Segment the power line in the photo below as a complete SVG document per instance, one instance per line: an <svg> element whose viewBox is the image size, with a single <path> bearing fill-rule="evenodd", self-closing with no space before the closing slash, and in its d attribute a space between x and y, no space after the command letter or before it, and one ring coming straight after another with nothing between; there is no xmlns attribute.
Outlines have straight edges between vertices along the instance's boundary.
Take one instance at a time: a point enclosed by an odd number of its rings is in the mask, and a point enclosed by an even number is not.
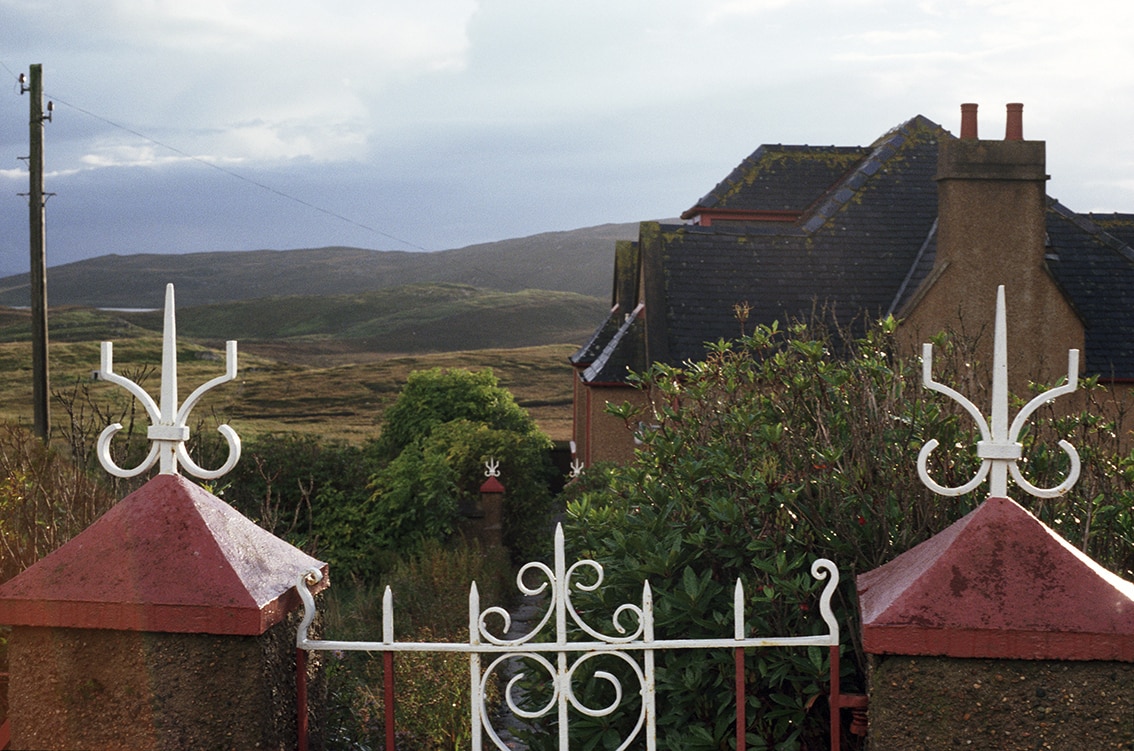
<svg viewBox="0 0 1134 751"><path fill-rule="evenodd" d="M195 155L190 154L181 149L153 138L145 134L64 100L52 94L51 97L54 102L72 109L183 157L216 170L231 177L254 186L286 200L296 203L323 214L415 249L425 251L429 249L353 219L331 210L285 192ZM0 64L14 79L19 77L1 59Z"/></svg>
<svg viewBox="0 0 1134 751"><path fill-rule="evenodd" d="M173 146L155 139L147 135L52 95L52 99L57 103L68 107L172 152L266 191L324 214L395 241L419 250L426 251L423 247L305 200L284 192L229 169Z"/></svg>

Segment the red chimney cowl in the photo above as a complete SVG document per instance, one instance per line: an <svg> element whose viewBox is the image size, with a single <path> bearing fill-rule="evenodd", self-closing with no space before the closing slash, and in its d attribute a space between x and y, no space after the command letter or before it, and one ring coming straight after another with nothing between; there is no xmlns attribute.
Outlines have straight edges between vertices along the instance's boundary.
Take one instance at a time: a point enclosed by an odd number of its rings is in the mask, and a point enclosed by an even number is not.
<svg viewBox="0 0 1134 751"><path fill-rule="evenodd" d="M961 127L960 138L965 139L978 139L977 109L978 105L975 103L963 103L961 106Z"/></svg>
<svg viewBox="0 0 1134 751"><path fill-rule="evenodd" d="M1007 109L1007 115L1005 140L1010 141L1019 141L1023 140L1022 123L1022 115L1023 103L1010 103L1006 105Z"/></svg>

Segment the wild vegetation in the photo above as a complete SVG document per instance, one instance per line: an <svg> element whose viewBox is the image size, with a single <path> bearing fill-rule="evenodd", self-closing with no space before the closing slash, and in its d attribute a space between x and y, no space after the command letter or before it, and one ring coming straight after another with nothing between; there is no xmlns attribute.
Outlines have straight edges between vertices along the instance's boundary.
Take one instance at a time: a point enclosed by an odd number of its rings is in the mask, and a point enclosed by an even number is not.
<svg viewBox="0 0 1134 751"><path fill-rule="evenodd" d="M468 587L474 580L485 603L508 603L510 563L503 551L462 544L445 546L431 541L417 554L402 560L374 584L338 587L328 599L325 623L326 631L338 639L373 640L381 620L381 597L387 585L393 593L398 640L467 642ZM395 662L397 748L407 751L453 751L468 748L470 704L468 656L436 653L401 654ZM385 748L384 689L383 658L355 652L332 653L328 659L328 701L324 723L328 750L356 751ZM495 685L489 701L497 700Z"/></svg>
<svg viewBox="0 0 1134 751"><path fill-rule="evenodd" d="M656 365L639 377L652 402L644 414L628 405L613 410L632 426L644 424L636 460L624 466L589 467L584 482L568 490L567 534L582 554L602 562L608 573L601 590L581 606L590 612L611 613L618 604L636 601L646 578L654 590L656 635L660 639L730 634L732 586L738 576L745 582L750 633L761 635L799 635L823 631L816 600L822 586L809 576L810 562L822 556L837 562L843 579L833 606L844 632L843 691L863 691L866 664L856 626L855 575L872 569L943 529L984 499L988 486L956 499L937 498L921 485L916 473L917 451L932 437L941 442L932 471L939 483L957 486L970 479L977 467L973 449L978 437L968 415L946 399L921 388L919 362L896 356L890 320L855 341L833 337L822 325L762 326L737 341L712 344L704 361L677 367ZM1058 401L1037 417L1025 437L1024 474L1040 486L1056 485L1067 470L1067 460L1055 441L1068 436L1084 457L1084 473L1074 491L1059 498L1023 503L1089 555L1129 579L1134 577L1134 458L1120 447L1127 427L1115 404L1092 404L1083 414L1065 417ZM825 649L752 651L747 657L749 749L813 749L826 747L828 662ZM659 738L665 748L687 751L730 748L734 718L731 656L674 652L659 658ZM982 403L987 371L964 342L942 336L937 340L936 377ZM630 728L606 720L574 724L571 731L597 748L613 748ZM1105 392L1087 385L1090 397L1105 400ZM610 697L594 696L595 707Z"/></svg>

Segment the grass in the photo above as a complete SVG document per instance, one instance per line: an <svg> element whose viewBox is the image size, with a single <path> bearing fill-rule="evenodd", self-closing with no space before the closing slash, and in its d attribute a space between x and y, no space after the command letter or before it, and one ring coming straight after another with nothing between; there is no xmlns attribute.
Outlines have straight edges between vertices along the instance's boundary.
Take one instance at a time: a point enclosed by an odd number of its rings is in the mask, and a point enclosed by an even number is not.
<svg viewBox="0 0 1134 751"><path fill-rule="evenodd" d="M207 417L206 424L228 422L245 437L286 430L360 442L377 435L384 410L396 398L410 372L434 367L478 369L489 368L553 440L569 440L571 427L572 373L567 358L578 345L557 343L585 341L602 306L595 299L573 293L539 291L497 292L454 283L409 285L350 295L275 297L181 309L177 311L179 399L204 382L223 373L224 339L239 340L238 379L209 393L194 412L194 418ZM125 390L91 379L100 366L99 341L113 340L115 371L139 381L157 401L160 395L161 311L128 312L68 307L51 309L49 323L53 430L65 429L72 418L106 422L130 408ZM31 422L30 319L27 310L0 308L0 419L26 425Z"/></svg>
<svg viewBox="0 0 1134 751"><path fill-rule="evenodd" d="M286 430L360 442L377 435L384 409L395 400L410 372L434 367L480 369L490 366L501 382L532 415L541 429L557 441L570 438L572 377L567 357L576 347L568 344L394 356L370 353L334 354L331 366L316 365L322 345L307 346L302 342L273 342L260 347L251 344L239 353L237 381L216 388L200 402L193 417L212 416L206 422L227 422L245 437ZM129 406L129 394L113 384L91 380L100 365L98 342L53 342L50 348L53 429L62 429L87 394L103 415L121 415ZM31 355L29 342L0 342L0 420L29 425L32 417ZM155 399L159 398L161 339L153 335L114 342L115 371L139 381ZM180 400L203 382L224 373L223 351L181 339L179 346L178 378Z"/></svg>

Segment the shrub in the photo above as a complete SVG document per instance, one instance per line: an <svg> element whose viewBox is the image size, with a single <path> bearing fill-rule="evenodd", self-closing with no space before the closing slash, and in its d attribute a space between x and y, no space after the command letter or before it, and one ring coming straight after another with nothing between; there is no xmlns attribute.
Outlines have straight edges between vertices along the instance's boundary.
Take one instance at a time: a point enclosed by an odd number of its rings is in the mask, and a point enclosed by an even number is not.
<svg viewBox="0 0 1134 751"><path fill-rule="evenodd" d="M496 429L528 434L537 432L534 421L514 400L511 394L500 386L490 370L474 371L435 368L411 373L397 400L384 413L382 432L373 449L380 459L391 460L408 446L428 436L437 426L456 420L466 420Z"/></svg>
<svg viewBox="0 0 1134 751"><path fill-rule="evenodd" d="M268 434L247 442L242 452L242 459L214 492L266 529L332 564L335 571L345 575L361 573L373 564L373 541L369 536L367 513L369 502L368 479L372 466L366 450L340 441L323 441L316 437L296 434Z"/></svg>
<svg viewBox="0 0 1134 751"><path fill-rule="evenodd" d="M398 400L387 411L382 433L371 450L380 466L371 478L372 495L368 524L384 548L415 551L426 539L444 539L456 526L460 505L471 503L483 482L485 461L499 460L505 492L504 541L518 561L535 556L548 538L552 499L548 488L553 471L549 456L550 440L537 429L533 421L489 371L478 372L434 369L411 374Z"/></svg>
<svg viewBox="0 0 1134 751"><path fill-rule="evenodd" d="M21 426L0 424L0 582L7 580L57 548L87 527L112 505L114 499L79 467L62 454L45 446L43 442Z"/></svg>
<svg viewBox="0 0 1134 751"><path fill-rule="evenodd" d="M677 367L655 365L638 379L651 398L645 416L627 405L613 410L631 425L646 424L635 460L624 467L604 470L596 489L568 503L567 536L583 555L603 562L608 577L588 608L607 610L639 598L643 578L654 588L656 634L659 640L731 634L731 591L736 577L745 581L749 632L762 635L803 635L825 630L817 614L818 583L808 573L810 561L823 556L838 564L843 582L833 603L844 634L844 690L863 689L864 661L857 626L854 579L938 532L981 502L987 489L956 499L939 499L922 486L916 474L916 454L929 437L942 442L930 471L941 484L956 486L968 480L977 469L975 427L957 405L920 387L920 364L894 355L892 319L852 341L814 325L758 327L750 336L709 346L706 360ZM1055 420L1049 417L1024 435L1026 475L1042 486L1067 467L1061 450L1047 450L1047 438L1078 425L1084 454L1102 460L1071 494L1034 505L1039 515L1116 570L1129 572L1132 498L1127 484L1111 480L1131 470L1130 460L1118 454L1114 422ZM827 711L816 699L826 688L828 673L826 650L774 650L748 654L749 748L805 749L826 747ZM666 749L729 749L735 723L729 657L675 651L659 658L659 737ZM971 380L975 363L966 344L940 336L935 366L936 379L953 385ZM596 748L608 748L629 729L613 724ZM980 405L982 396L956 386ZM575 730L596 737L584 721Z"/></svg>

